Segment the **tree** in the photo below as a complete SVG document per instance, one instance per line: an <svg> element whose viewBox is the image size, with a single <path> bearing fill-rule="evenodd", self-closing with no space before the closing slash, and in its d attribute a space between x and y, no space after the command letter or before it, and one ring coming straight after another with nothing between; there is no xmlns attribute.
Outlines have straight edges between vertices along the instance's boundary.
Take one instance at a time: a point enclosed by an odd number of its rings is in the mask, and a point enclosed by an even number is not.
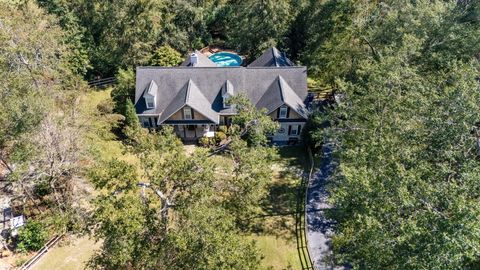
<svg viewBox="0 0 480 270"><path fill-rule="evenodd" d="M150 62L150 64L154 66L171 67L177 66L180 64L183 59L180 53L178 52L174 49L167 45L165 45L158 48L157 48L151 57Z"/></svg>
<svg viewBox="0 0 480 270"><path fill-rule="evenodd" d="M101 194L94 201L95 208L91 224L96 238L103 240L102 248L89 263L93 268L104 269L183 269L193 267L197 269L210 269L218 267L222 269L255 269L259 258L253 243L242 238L233 222L233 215L224 209L222 197L217 191L214 171L215 167L205 151L196 152L193 156L187 156L180 141L168 127L158 133L145 134L133 150L140 159L142 176L135 167L124 162L114 160L108 163L97 166L91 173L91 179Z"/></svg>
<svg viewBox="0 0 480 270"><path fill-rule="evenodd" d="M277 150L269 146L253 146L249 147L246 142L235 137L229 147L228 154L232 160L233 164L233 170L227 174L230 176L224 180L225 184L225 191L228 195L226 202L226 207L235 215L237 223L243 225L248 225L247 220L259 214L261 209L260 202L267 196L267 187L273 176L272 166L278 155Z"/></svg>
<svg viewBox="0 0 480 270"><path fill-rule="evenodd" d="M237 110L237 114L232 119L232 124L235 125L231 128L235 136L239 136L243 138L251 145L255 146L266 145L268 141L267 137L275 132L279 127L278 123L274 122L267 114L266 110L258 110L245 95L239 94L229 99L227 102Z"/></svg>
<svg viewBox="0 0 480 270"><path fill-rule="evenodd" d="M24 215L28 216L34 214L40 217L43 211L57 213L67 217L64 222L55 224L58 230L65 230L72 227L73 220L78 217L81 207L73 207L75 195L72 191L75 185L76 175L81 167L77 162L81 153L81 143L82 129L78 122L77 108L78 93L85 88L85 83L72 70L69 60L71 56L67 46L63 43L67 35L58 25L54 17L46 14L31 1L17 3L1 2L0 15L3 24L0 28L0 70L2 87L0 93L2 101L0 105L0 164L5 171L1 182L2 186L1 193L12 204L20 202L23 207ZM39 204L49 205L47 209L38 207Z"/></svg>
<svg viewBox="0 0 480 270"><path fill-rule="evenodd" d="M130 68L126 69L120 69L116 76L117 83L112 90L111 95L113 101L115 105L113 111L119 114L126 115L126 109L127 100L133 101L135 97L135 73L133 69Z"/></svg>
<svg viewBox="0 0 480 270"><path fill-rule="evenodd" d="M41 223L34 221L25 223L27 224L19 230L17 249L23 252L32 251L37 251L41 249L47 240L47 236Z"/></svg>
<svg viewBox="0 0 480 270"><path fill-rule="evenodd" d="M131 100L127 98L127 103L125 107L125 117L123 129L123 133L125 134L127 138L126 140L131 144L139 140L138 136L142 136L142 128L140 124L138 116L136 114L135 108Z"/></svg>
<svg viewBox="0 0 480 270"><path fill-rule="evenodd" d="M276 46L282 41L288 30L289 25L293 19L293 13L290 2L286 0L264 0L260 1L252 0L246 1L231 1L234 8L231 15L233 16L231 21L232 25L228 30L229 36L228 44L239 51L248 55L250 59L254 59L269 47Z"/></svg>
<svg viewBox="0 0 480 270"><path fill-rule="evenodd" d="M76 74L85 76L88 70L92 68L88 54L88 44L85 43L85 28L80 26L79 19L68 6L67 2L60 0L38 0L39 5L47 10L51 14L55 14L59 20L59 24L66 34L64 40L65 43L71 53L68 59L70 69Z"/></svg>
<svg viewBox="0 0 480 270"><path fill-rule="evenodd" d="M478 265L479 236L475 220L479 219L478 188L478 173L480 166L476 152L476 141L472 131L478 121L479 101L477 74L479 65L476 55L480 48L476 41L480 30L477 19L464 20L465 15L478 8L477 2L462 3L455 1L385 1L380 4L349 1L326 1L318 4L324 27L331 27L327 32L315 27L310 30L319 32L319 42L309 43L311 63L324 72L318 73L324 83L332 85L343 98L334 108L328 109L325 118L332 126L312 133L316 141L328 140L334 143L339 165L329 188L331 200L336 210L331 215L339 223L333 243L336 258L341 262L347 262L357 269L458 269Z"/></svg>

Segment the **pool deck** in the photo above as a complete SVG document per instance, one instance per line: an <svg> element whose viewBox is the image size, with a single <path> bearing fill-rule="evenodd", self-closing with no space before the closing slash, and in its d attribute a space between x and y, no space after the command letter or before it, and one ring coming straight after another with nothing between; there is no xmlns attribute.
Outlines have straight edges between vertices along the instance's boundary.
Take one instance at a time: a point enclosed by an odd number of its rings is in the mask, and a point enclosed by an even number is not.
<svg viewBox="0 0 480 270"><path fill-rule="evenodd" d="M231 49L221 47L217 46L208 46L199 50L201 53L208 57L216 53L225 52L235 54L237 55L243 60L242 65L243 67L246 63L245 62L246 57L243 55L238 54L237 52Z"/></svg>

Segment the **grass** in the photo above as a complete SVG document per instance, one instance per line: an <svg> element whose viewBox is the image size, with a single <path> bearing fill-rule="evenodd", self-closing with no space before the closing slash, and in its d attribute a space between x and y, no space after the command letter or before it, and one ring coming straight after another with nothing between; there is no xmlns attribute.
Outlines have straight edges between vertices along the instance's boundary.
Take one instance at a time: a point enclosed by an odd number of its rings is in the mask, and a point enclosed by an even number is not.
<svg viewBox="0 0 480 270"><path fill-rule="evenodd" d="M61 245L51 249L31 270L61 270L65 269L72 270L81 270L85 269L86 263L93 254L95 249L100 245L87 237L82 237L80 238L72 238L68 243L63 242Z"/></svg>
<svg viewBox="0 0 480 270"><path fill-rule="evenodd" d="M81 112L85 117L84 121L88 131L85 139L94 158L98 160L110 160L116 158L134 164L138 162L134 155L127 153L124 145L116 137L111 131L112 126L117 122L119 116L108 114L100 114L97 107L103 104L108 104L111 100L110 96L111 88L100 91L90 91L82 97L80 104Z"/></svg>
<svg viewBox="0 0 480 270"><path fill-rule="evenodd" d="M296 248L295 242L279 237L268 235L261 236L255 236L251 237L257 242L257 247L261 250L264 257L261 264L260 268L261 270L278 269L301 269Z"/></svg>
<svg viewBox="0 0 480 270"><path fill-rule="evenodd" d="M276 162L274 168L274 177L269 187L269 195L262 204L263 212L265 216L255 220L253 236L251 237L257 241L257 245L264 256L260 269L301 269L301 265L299 259L296 244L294 211L296 210L296 195L297 189L306 160L306 154L303 147L283 147L279 149L280 158Z"/></svg>

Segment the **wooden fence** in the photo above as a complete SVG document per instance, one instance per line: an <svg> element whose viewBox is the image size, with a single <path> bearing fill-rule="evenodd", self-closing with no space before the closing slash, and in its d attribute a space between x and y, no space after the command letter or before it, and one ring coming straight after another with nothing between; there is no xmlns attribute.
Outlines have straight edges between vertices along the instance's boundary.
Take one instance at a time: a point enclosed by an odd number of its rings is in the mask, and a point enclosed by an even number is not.
<svg viewBox="0 0 480 270"><path fill-rule="evenodd" d="M93 80L88 82L88 84L91 88L92 87L104 88L110 85L116 84L117 81L115 77L108 77L110 78L105 78Z"/></svg>
<svg viewBox="0 0 480 270"><path fill-rule="evenodd" d="M309 253L307 240L306 215L307 214L305 210L307 197L306 188L309 182L313 172L314 167L313 158L310 148L307 148L310 164L308 174L306 172L303 176L301 182L297 191L297 202L295 216L295 225L297 245L297 249L302 269L303 270L314 270L313 264Z"/></svg>

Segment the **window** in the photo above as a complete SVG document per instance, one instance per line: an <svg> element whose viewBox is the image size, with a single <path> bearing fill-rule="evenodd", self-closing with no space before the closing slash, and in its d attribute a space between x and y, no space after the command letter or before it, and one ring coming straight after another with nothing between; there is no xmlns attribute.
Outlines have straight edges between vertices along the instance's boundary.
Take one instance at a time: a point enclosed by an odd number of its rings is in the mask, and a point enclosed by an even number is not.
<svg viewBox="0 0 480 270"><path fill-rule="evenodd" d="M147 108L150 109L155 107L155 102L153 97L145 97L146 103Z"/></svg>
<svg viewBox="0 0 480 270"><path fill-rule="evenodd" d="M289 135L295 136L298 135L298 125L290 125L289 128Z"/></svg>
<svg viewBox="0 0 480 270"><path fill-rule="evenodd" d="M149 118L142 118L143 127L150 127L150 125Z"/></svg>
<svg viewBox="0 0 480 270"><path fill-rule="evenodd" d="M302 125L290 125L289 128L289 135L292 136L299 136L302 128Z"/></svg>
<svg viewBox="0 0 480 270"><path fill-rule="evenodd" d="M287 112L288 108L285 106L283 106L279 108L279 118L283 119L286 118L287 118Z"/></svg>
<svg viewBox="0 0 480 270"><path fill-rule="evenodd" d="M184 107L183 112L184 110L184 119L187 120L191 120L192 118L192 112L191 108L187 107Z"/></svg>
<svg viewBox="0 0 480 270"><path fill-rule="evenodd" d="M227 104L228 96L224 96L226 97L223 97L223 107L226 108L230 108L230 106L231 105Z"/></svg>

